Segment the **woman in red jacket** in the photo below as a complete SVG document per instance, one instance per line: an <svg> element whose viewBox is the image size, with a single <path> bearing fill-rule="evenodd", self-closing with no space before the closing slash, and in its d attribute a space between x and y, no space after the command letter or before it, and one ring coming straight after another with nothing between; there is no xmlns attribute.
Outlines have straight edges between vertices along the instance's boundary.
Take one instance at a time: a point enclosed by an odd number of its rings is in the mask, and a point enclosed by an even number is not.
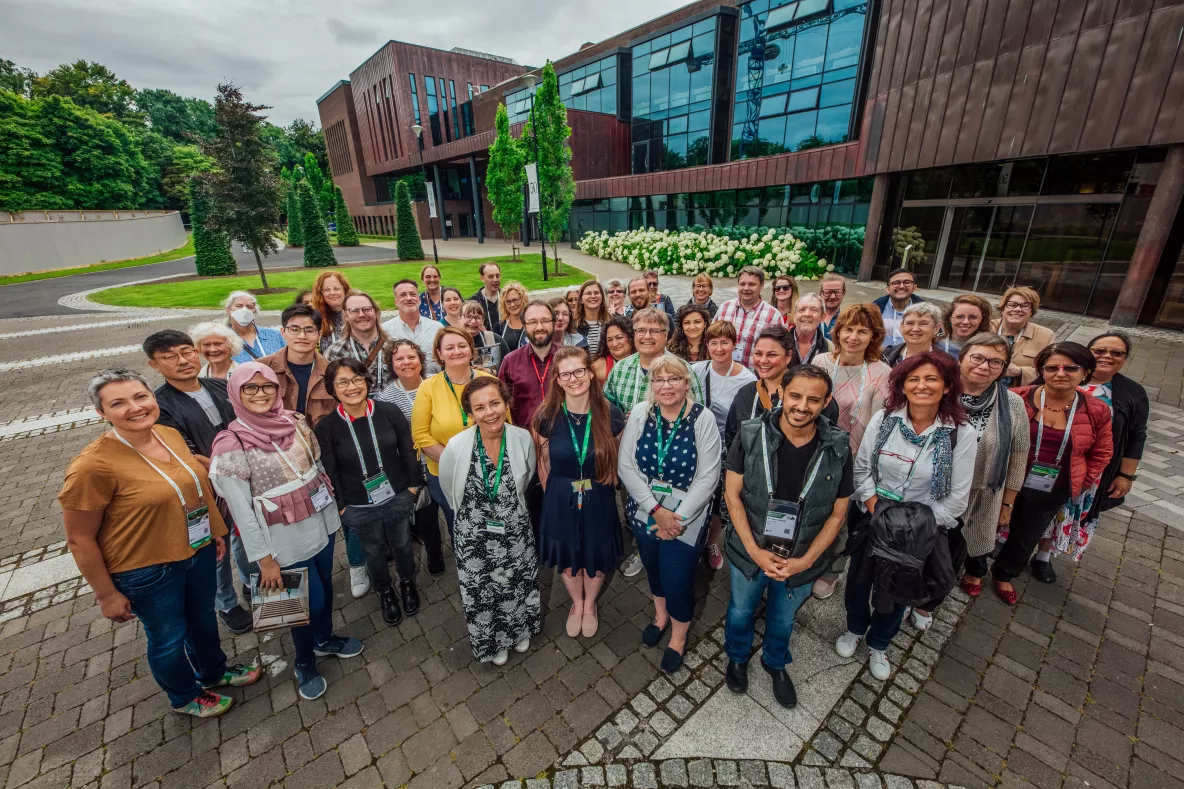
<svg viewBox="0 0 1184 789"><path fill-rule="evenodd" d="M1075 497L1097 484L1113 453L1110 409L1102 401L1079 390L1095 370L1095 359L1088 349L1077 343L1065 342L1048 345L1037 356L1035 366L1038 377L1032 385L1013 389L1024 401L1029 420L1031 440L1024 486L1015 501L1009 532L992 569L997 593L1006 603L1015 604L1017 596L1011 580L1021 572L1056 514L1071 496ZM1031 562L1034 578L1048 582L1055 580L1050 567L1047 546L1041 544L1041 550Z"/></svg>

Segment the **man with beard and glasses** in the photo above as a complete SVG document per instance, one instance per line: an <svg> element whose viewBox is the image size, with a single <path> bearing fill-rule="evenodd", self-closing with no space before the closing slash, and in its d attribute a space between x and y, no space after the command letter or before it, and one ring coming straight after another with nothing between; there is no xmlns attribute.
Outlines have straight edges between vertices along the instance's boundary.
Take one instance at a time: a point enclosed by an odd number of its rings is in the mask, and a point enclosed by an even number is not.
<svg viewBox="0 0 1184 789"><path fill-rule="evenodd" d="M345 316L345 326L342 337L325 351L325 357L330 362L351 358L362 363L367 369L367 381L370 391L381 392L392 379L392 373L384 363L382 349L389 338L380 326L381 311L376 301L367 293L356 290L350 293L343 304Z"/></svg>
<svg viewBox="0 0 1184 789"><path fill-rule="evenodd" d="M227 395L226 380L199 378L199 358L192 339L185 333L175 330L164 330L150 335L142 344L150 366L166 380L154 393L160 410L158 424L174 428L180 433L196 459L208 469L214 437L236 418ZM240 634L251 631L252 621L250 614L240 605L233 578L231 553L238 568L241 585L246 588L249 574L258 570L247 559L243 544L235 529L231 527L228 536L228 549L217 563L217 582L215 605L219 618L231 633ZM222 509L227 525L232 527L232 522L226 517L228 510Z"/></svg>
<svg viewBox="0 0 1184 789"><path fill-rule="evenodd" d="M797 704L796 690L785 669L791 661L789 646L797 610L810 597L814 580L826 573L832 559L832 547L847 514L850 496L854 493L853 465L848 434L822 415L832 396L831 381L821 368L808 364L791 368L784 384L781 406L743 423L725 459L727 503L733 526L726 536L725 551L731 563L731 597L725 622L726 682L732 693L744 693L748 686L748 664L753 646L756 610L768 589L761 665L771 677L775 699L786 709Z"/></svg>
<svg viewBox="0 0 1184 789"><path fill-rule="evenodd" d="M508 385L512 395L510 404L512 424L528 427L543 399L550 384L549 380L554 354L563 344L554 342L554 310L545 302L534 299L523 309L522 318L527 344L505 355L498 370L498 377Z"/></svg>

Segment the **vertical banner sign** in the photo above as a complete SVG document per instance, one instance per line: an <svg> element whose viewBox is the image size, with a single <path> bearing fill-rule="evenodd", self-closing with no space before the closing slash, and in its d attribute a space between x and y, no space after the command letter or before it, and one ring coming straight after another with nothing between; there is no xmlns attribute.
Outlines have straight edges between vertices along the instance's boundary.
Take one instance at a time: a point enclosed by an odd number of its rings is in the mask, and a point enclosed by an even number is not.
<svg viewBox="0 0 1184 789"><path fill-rule="evenodd" d="M435 188L433 182L425 182L429 213L429 218L437 218L437 214L435 196Z"/></svg>
<svg viewBox="0 0 1184 789"><path fill-rule="evenodd" d="M525 164L527 177L528 193L528 213L533 214L538 214L540 209L539 198L539 189L537 171L537 164L533 163Z"/></svg>

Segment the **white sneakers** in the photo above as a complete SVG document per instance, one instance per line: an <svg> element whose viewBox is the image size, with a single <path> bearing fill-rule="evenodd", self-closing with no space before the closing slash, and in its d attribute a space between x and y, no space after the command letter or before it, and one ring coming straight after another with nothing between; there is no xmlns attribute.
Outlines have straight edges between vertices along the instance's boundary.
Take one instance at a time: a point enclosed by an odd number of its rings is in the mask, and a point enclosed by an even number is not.
<svg viewBox="0 0 1184 789"><path fill-rule="evenodd" d="M356 567L350 566L351 593L354 598L360 598L366 595L370 590L371 586L371 582L366 569L364 566Z"/></svg>
<svg viewBox="0 0 1184 789"><path fill-rule="evenodd" d="M626 577L632 578L640 574L643 569L643 565L639 555L636 551L622 563L620 567L621 573Z"/></svg>
<svg viewBox="0 0 1184 789"><path fill-rule="evenodd" d="M927 631L932 627L933 621L933 617L931 613L925 613L915 607L911 609L910 615L913 626L920 631Z"/></svg>
<svg viewBox="0 0 1184 789"><path fill-rule="evenodd" d="M862 640L862 636L848 631L838 638L835 645L835 650L840 657L849 658L853 656L859 644Z"/></svg>
<svg viewBox="0 0 1184 789"><path fill-rule="evenodd" d="M891 666L886 656L885 652L878 650L869 648L869 668L870 672L875 679L883 681L888 679L891 674Z"/></svg>
<svg viewBox="0 0 1184 789"><path fill-rule="evenodd" d="M524 653L528 651L530 647L530 638L528 637L520 641L515 645L514 650L518 653Z"/></svg>
<svg viewBox="0 0 1184 789"><path fill-rule="evenodd" d="M869 647L868 663L870 672L875 679L883 681L888 679L891 675L891 665L884 651L874 649ZM835 644L836 653L842 658L849 658L854 655L863 637L857 634L848 631L838 638Z"/></svg>
<svg viewBox="0 0 1184 789"><path fill-rule="evenodd" d="M496 666L502 666L507 663L509 656L509 650L500 650L489 662ZM528 651L530 647L530 638L528 637L523 639L514 645L514 651L518 653L524 653Z"/></svg>

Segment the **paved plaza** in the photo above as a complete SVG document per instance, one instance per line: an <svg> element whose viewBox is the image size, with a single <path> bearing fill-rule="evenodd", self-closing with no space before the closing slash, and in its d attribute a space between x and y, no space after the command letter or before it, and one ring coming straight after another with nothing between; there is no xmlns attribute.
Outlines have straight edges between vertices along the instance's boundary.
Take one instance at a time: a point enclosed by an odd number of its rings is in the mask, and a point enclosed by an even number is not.
<svg viewBox="0 0 1184 789"><path fill-rule="evenodd" d="M0 787L127 789L142 787L359 787L571 789L582 786L679 787L744 786L813 789L936 789L946 786L1132 789L1184 786L1184 411L1180 410L1184 336L1140 328L1127 372L1145 385L1153 399L1148 449L1127 506L1108 514L1079 566L1058 557L1054 586L1016 579L1021 603L1010 609L987 592L973 602L956 589L926 634L905 625L888 653L896 668L887 683L870 677L864 647L849 661L836 656L832 643L845 629L842 595L806 602L791 643L800 705L790 712L776 705L766 673L753 670L749 694L735 697L723 684L722 623L728 600L728 571L699 568L697 609L684 668L668 679L657 668L661 652L640 647L641 629L650 621L646 578L611 577L600 600L600 632L592 639L566 638L567 597L554 573L543 572L545 628L529 649L500 668L472 661L453 565L439 580L419 573L423 609L394 628L383 624L375 595L352 599L343 548L337 553L335 616L340 633L363 638L366 651L353 660L321 659L330 690L316 702L297 699L287 635L223 635L230 660L267 667L260 683L232 693L237 706L222 718L202 721L174 714L148 672L142 628L105 620L67 553L56 496L69 460L104 430L86 403L84 384L97 368L125 364L152 376L137 345L152 330L188 327L202 316L192 311L79 311L92 284L71 276L20 297L60 307L53 316L0 319L0 531L8 538L0 556ZM1044 312L1037 318L1063 338L1089 339L1101 321ZM629 270L563 249L564 260L604 278ZM470 258L505 253L501 246L447 242L440 255ZM689 282L668 276L662 286L679 303L687 299ZM883 285L851 285L848 302L878 296ZM118 282L153 276L131 268ZM735 293L730 284L716 291L717 303ZM0 304L16 296L0 287Z"/></svg>

